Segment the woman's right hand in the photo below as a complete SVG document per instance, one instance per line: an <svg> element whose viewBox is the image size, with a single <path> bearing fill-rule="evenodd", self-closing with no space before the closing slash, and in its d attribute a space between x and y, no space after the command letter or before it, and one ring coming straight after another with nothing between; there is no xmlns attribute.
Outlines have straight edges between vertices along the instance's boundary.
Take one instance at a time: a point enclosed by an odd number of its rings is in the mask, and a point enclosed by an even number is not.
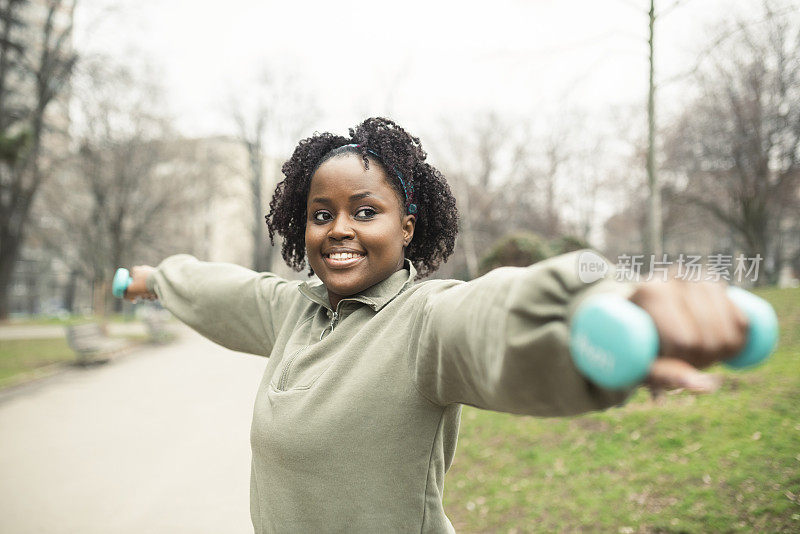
<svg viewBox="0 0 800 534"><path fill-rule="evenodd" d="M714 392L721 383L720 378L698 371L716 363L730 359L740 352L747 340L748 326L747 316L727 296L725 285L707 282L695 283L672 280L668 282L653 281L640 284L629 299L648 313L654 321L660 340L659 356L652 365L647 382L655 394L664 389L677 389L682 388L698 392Z"/></svg>
<svg viewBox="0 0 800 534"><path fill-rule="evenodd" d="M157 299L157 295L148 291L146 285L146 281L149 275L156 270L153 266L146 265L131 267L130 274L132 281L125 291L124 298L127 300L134 301L140 298L151 300Z"/></svg>

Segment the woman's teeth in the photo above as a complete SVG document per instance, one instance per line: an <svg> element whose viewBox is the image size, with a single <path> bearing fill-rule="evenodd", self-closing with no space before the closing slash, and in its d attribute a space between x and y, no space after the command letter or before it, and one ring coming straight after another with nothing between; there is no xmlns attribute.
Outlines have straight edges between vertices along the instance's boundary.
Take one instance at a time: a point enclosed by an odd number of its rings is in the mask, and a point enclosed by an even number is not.
<svg viewBox="0 0 800 534"><path fill-rule="evenodd" d="M328 257L333 260L344 260L356 258L361 256L364 254L350 253L331 253Z"/></svg>

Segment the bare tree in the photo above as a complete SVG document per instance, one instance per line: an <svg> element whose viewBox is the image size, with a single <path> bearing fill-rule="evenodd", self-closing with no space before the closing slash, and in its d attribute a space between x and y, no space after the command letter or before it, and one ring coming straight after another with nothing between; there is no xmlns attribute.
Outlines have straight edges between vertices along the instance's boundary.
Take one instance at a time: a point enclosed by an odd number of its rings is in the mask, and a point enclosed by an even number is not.
<svg viewBox="0 0 800 534"><path fill-rule="evenodd" d="M526 126L522 135L518 136L510 192L515 198L524 199L525 205L519 205L515 215L522 216L527 229L537 232L547 239L553 239L576 229L565 218L565 209L577 192L585 193L577 190L576 184L579 179L586 180L585 163L597 157L590 148L584 147L589 136L586 131L586 118L583 113L573 109L562 110L557 117L553 117L541 124L542 130L535 134Z"/></svg>
<svg viewBox="0 0 800 534"><path fill-rule="evenodd" d="M8 316L8 289L26 232L34 199L41 186L48 176L46 147L44 141L53 124L48 124L48 111L55 100L64 93L77 58L71 47L72 23L76 0L49 0L33 3L22 0L7 0L0 4L0 100L0 320ZM31 16L40 12L42 17Z"/></svg>
<svg viewBox="0 0 800 534"><path fill-rule="evenodd" d="M459 207L461 225L459 243L463 256L463 268L468 279L479 275L479 261L483 250L487 249L489 244L504 232L498 226L497 215L502 212L503 187L508 179L508 163L513 147L510 136L511 129L497 114L489 112L478 116L471 124L447 124L444 129L442 146L438 152L443 156L442 168L453 188ZM502 224L508 224L506 219Z"/></svg>
<svg viewBox="0 0 800 534"><path fill-rule="evenodd" d="M108 285L116 267L132 263L157 259L161 250L173 247L180 242L182 227L194 228L196 223L187 224L187 214L194 211L193 221L202 220L202 212L198 213L197 206L203 206L203 199L211 194L205 172L197 166L202 163L191 150L191 145L175 135L166 119L158 111L158 89L125 69L101 60L87 63L76 83L80 89L76 102L75 142L78 147L70 171L60 174L48 186L40 209L50 221L42 236L76 274L90 281L95 291L94 308L101 313L106 310L109 296Z"/></svg>
<svg viewBox="0 0 800 534"><path fill-rule="evenodd" d="M461 227L458 252L463 256L465 277L474 277L480 273L480 259L498 239L513 232L535 232L548 241L568 234L579 235L589 232L594 216L594 203L585 201L580 207L573 197L589 192L596 194L604 179L596 164L601 143L584 132L585 120L581 113L569 110L547 124L534 125L532 120L508 121L493 113L480 114L472 123L446 126L443 144L437 152L445 156L442 168L453 188L459 205ZM570 219L566 216L570 206L576 214Z"/></svg>
<svg viewBox="0 0 800 534"><path fill-rule="evenodd" d="M736 20L737 31L723 30L732 37L718 47L698 73L699 96L690 104L675 125L668 141L669 167L684 174L688 180L676 190L677 199L694 203L731 229L738 246L750 257L762 256L767 281L774 282L786 258L786 241L792 237L786 229L795 226L800 212L800 89L800 35L797 17L775 12L769 2L764 3L765 18L757 23Z"/></svg>
<svg viewBox="0 0 800 534"><path fill-rule="evenodd" d="M552 241L567 236L585 241L590 241L599 216L598 199L601 189L605 193L619 189L621 184L629 181L618 168L619 155L612 156L611 138L619 139L614 133L609 132L605 115L594 117L564 101L558 114L540 121L535 131L532 121L527 121L516 137L516 148L506 193L508 205L519 230L533 231Z"/></svg>
<svg viewBox="0 0 800 534"><path fill-rule="evenodd" d="M266 205L265 192L271 190L277 182L279 170L273 161L286 159L297 138L304 132L316 117L318 112L310 97L301 90L301 86L296 77L290 74L276 73L264 71L256 83L251 86L249 94L238 94L229 98L228 111L236 127L237 139L246 150L248 161L248 173L247 180L251 194L252 222L251 228L253 247L251 268L258 271L271 270L274 250L268 245L264 215Z"/></svg>
<svg viewBox="0 0 800 534"><path fill-rule="evenodd" d="M608 192L613 185L614 172L604 164L603 157L606 150L605 140L599 136L584 139L584 143L577 149L571 163L568 167L568 173L571 177L571 189L573 193L568 202L573 211L574 220L572 224L573 228L570 233L588 242L592 241L593 233L598 215L598 199L602 192ZM610 196L604 193L605 199Z"/></svg>

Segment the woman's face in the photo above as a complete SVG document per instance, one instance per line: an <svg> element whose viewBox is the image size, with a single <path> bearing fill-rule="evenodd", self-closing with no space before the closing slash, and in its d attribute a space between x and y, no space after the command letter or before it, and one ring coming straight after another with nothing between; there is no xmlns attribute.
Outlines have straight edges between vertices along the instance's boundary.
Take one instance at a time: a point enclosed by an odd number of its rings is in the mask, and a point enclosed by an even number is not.
<svg viewBox="0 0 800 534"><path fill-rule="evenodd" d="M327 288L333 309L341 299L356 294L387 278L403 267L404 247L410 243L414 229L414 217L406 214L398 194L389 184L383 168L371 160L368 169L364 169L363 158L354 154L333 157L321 165L312 176L307 203L307 217L305 233L306 252L310 266Z"/></svg>

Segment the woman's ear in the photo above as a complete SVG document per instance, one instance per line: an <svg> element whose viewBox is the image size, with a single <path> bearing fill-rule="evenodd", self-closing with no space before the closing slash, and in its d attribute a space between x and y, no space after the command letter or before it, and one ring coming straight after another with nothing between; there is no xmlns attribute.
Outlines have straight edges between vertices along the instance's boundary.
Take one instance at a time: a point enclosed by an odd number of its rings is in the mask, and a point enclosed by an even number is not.
<svg viewBox="0 0 800 534"><path fill-rule="evenodd" d="M402 229L403 231L404 247L408 246L412 240L415 228L416 218L414 215L405 215L401 223Z"/></svg>

